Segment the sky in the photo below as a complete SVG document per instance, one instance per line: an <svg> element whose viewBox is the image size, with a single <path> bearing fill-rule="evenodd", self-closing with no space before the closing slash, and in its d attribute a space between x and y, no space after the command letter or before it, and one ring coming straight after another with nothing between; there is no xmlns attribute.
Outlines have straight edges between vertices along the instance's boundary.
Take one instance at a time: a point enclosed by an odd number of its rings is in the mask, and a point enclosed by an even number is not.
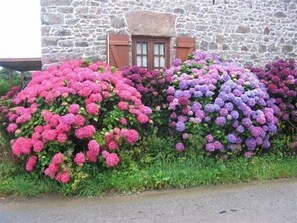
<svg viewBox="0 0 297 223"><path fill-rule="evenodd" d="M0 58L20 58L37 57L41 57L41 36L40 29L41 25L40 18L40 0L0 0Z"/></svg>

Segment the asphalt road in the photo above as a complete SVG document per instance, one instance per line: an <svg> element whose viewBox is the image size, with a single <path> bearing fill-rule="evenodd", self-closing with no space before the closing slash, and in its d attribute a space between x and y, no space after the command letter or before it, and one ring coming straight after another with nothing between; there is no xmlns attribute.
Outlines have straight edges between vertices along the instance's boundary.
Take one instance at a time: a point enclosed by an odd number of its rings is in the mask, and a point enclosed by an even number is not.
<svg viewBox="0 0 297 223"><path fill-rule="evenodd" d="M125 223L136 222L215 222L234 222L239 223L248 222L255 223L259 222L276 223L297 223L297 179L290 180L281 180L258 183L259 182L232 185L201 187L191 189L177 190L169 190L146 192L139 194L121 196L117 195L93 198L83 198L48 196L37 198L2 199L0 202L0 222L5 223L9 222L16 223L38 222L46 223L51 222L55 223L64 222L79 223L88 222L121 222Z"/></svg>

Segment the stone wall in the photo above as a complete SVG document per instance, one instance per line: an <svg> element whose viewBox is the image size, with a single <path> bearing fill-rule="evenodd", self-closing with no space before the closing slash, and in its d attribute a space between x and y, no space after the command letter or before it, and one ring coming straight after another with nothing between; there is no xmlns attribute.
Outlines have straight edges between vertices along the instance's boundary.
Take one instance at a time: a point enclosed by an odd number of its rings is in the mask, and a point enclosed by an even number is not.
<svg viewBox="0 0 297 223"><path fill-rule="evenodd" d="M158 36L166 34L172 38L172 50L176 36L192 36L196 38L196 48L203 51L218 53L228 59L234 60L243 65L263 65L276 59L293 57L297 57L297 0L215 0L214 5L212 0L80 0L41 0L42 40L42 60L44 65L72 59L76 59L87 56L97 59L106 60L106 38L108 33L125 33L131 35L152 32L151 35ZM159 13L161 19L155 20L148 28L146 18L156 18L155 13Z"/></svg>

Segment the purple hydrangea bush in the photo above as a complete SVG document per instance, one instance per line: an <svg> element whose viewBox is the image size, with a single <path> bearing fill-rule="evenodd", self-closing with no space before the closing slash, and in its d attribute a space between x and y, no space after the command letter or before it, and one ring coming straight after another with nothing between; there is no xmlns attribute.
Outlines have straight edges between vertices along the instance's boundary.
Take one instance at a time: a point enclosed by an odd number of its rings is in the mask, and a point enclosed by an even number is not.
<svg viewBox="0 0 297 223"><path fill-rule="evenodd" d="M184 151L188 142L188 138L192 135L202 135L205 139L205 149L208 153L215 154L219 154L240 153L247 157L251 157L257 150L261 149L268 150L270 147L270 136L276 133L278 121L274 109L274 100L270 98L264 85L260 83L257 77L253 74L244 69L222 61L218 55L211 55L197 51L191 55L189 59L183 63L179 60L175 60L172 67L166 71L168 75L172 75L172 85L167 88L167 101L169 102L170 118L170 125L180 137L180 141L176 145L176 151Z"/></svg>
<svg viewBox="0 0 297 223"><path fill-rule="evenodd" d="M40 171L45 175L59 182L76 184L87 176L88 166L98 166L111 168L117 166L121 160L120 153L122 148L136 143L140 137L139 131L142 125L150 122L151 109L143 104L141 100L141 94L133 87L125 83L126 79L122 75L122 71L115 72L104 62L90 63L83 61L70 61L57 66L53 66L44 71L37 71L32 74L32 79L25 88L14 97L12 107L2 107L8 122L7 130L12 137L11 144L13 154L23 162L27 172Z"/></svg>

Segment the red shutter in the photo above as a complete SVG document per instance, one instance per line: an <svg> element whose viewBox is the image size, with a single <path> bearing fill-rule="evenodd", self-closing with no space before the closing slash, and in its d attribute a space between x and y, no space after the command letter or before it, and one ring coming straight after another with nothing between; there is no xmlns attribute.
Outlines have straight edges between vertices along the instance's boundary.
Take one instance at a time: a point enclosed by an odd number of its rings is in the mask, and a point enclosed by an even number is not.
<svg viewBox="0 0 297 223"><path fill-rule="evenodd" d="M108 37L108 62L110 66L114 66L120 69L124 66L130 65L129 64L129 37L128 35L120 34L109 34Z"/></svg>
<svg viewBox="0 0 297 223"><path fill-rule="evenodd" d="M195 39L190 37L177 37L176 42L177 49L176 50L176 58L178 58L182 60L183 61L187 60L188 55L192 53L195 49Z"/></svg>

